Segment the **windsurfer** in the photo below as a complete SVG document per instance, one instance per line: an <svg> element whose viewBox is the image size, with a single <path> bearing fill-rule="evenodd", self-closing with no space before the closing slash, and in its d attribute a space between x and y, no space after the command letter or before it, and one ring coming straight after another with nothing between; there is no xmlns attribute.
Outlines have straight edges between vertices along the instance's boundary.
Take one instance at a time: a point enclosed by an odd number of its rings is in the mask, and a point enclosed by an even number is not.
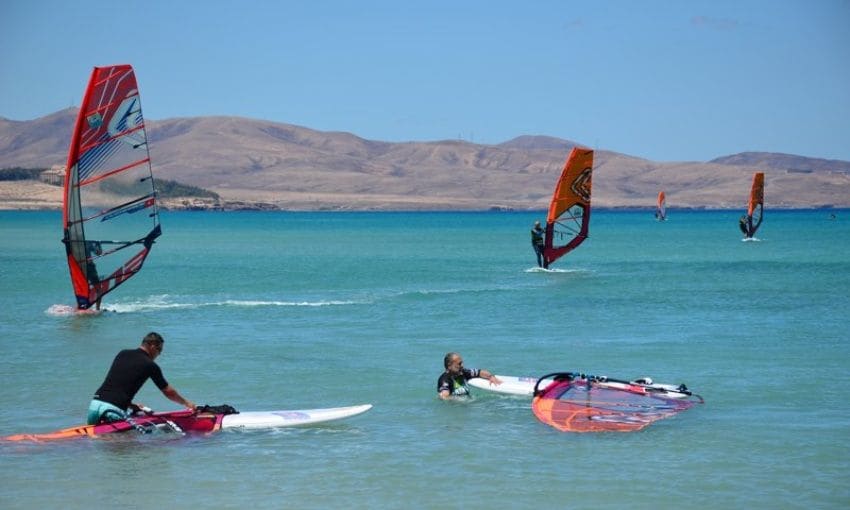
<svg viewBox="0 0 850 510"><path fill-rule="evenodd" d="M165 379L160 368L154 361L161 354L164 343L163 337L157 333L151 332L144 337L139 348L122 350L116 356L102 384L96 392L88 410L87 423L91 425L99 423L118 421L128 418L127 409L142 409L143 405L131 402L148 378L152 379L166 398L189 409L195 409L195 404L181 396Z"/></svg>
<svg viewBox="0 0 850 510"><path fill-rule="evenodd" d="M740 219L739 220L739 227L743 234L747 235L749 238L749 232L748 219L746 215L742 215Z"/></svg>
<svg viewBox="0 0 850 510"><path fill-rule="evenodd" d="M90 285L90 289L96 289L100 283L100 278L97 271L94 259L101 256L103 252L101 243L96 241L85 241L86 255L86 277ZM102 295L98 289L95 304L95 310L100 310L101 307Z"/></svg>
<svg viewBox="0 0 850 510"><path fill-rule="evenodd" d="M545 241L544 238L544 230L541 226L540 221L535 221L534 226L531 230L531 243L537 258L537 263L539 267L547 268L548 265L545 259L544 252Z"/></svg>
<svg viewBox="0 0 850 510"><path fill-rule="evenodd" d="M466 381L473 378L478 377L486 379L492 384L499 385L502 381L485 369L463 368L463 360L460 354L455 352L448 352L444 358L444 363L445 371L440 376L438 380L438 396L442 399L448 399L453 396L465 396L469 395L469 391Z"/></svg>

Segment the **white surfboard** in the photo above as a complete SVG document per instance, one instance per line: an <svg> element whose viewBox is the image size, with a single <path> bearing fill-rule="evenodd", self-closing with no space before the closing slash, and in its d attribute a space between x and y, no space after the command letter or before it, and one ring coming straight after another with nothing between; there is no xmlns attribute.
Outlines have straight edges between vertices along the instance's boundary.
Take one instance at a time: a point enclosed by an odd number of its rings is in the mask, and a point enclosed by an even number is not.
<svg viewBox="0 0 850 510"><path fill-rule="evenodd" d="M333 408L315 409L243 412L223 416L221 429L258 429L300 426L337 420L352 417L364 413L372 408L371 404Z"/></svg>
<svg viewBox="0 0 850 510"><path fill-rule="evenodd" d="M500 375L495 376L503 382L499 385L493 385L488 380L480 378L469 379L468 384L473 387L498 394L524 396L532 396L538 378L531 377L520 377ZM663 392L664 396L671 398L687 398L691 393L682 391L678 385L655 383L648 378L642 378L626 383L615 381L608 381L599 383L618 389L627 389L631 386L638 386L650 392L654 391Z"/></svg>
<svg viewBox="0 0 850 510"><path fill-rule="evenodd" d="M495 375L502 383L498 385L491 384L488 379L478 378L474 378L467 381L468 385L483 390L506 395L532 396L534 388L538 378L532 377L517 377L513 376Z"/></svg>

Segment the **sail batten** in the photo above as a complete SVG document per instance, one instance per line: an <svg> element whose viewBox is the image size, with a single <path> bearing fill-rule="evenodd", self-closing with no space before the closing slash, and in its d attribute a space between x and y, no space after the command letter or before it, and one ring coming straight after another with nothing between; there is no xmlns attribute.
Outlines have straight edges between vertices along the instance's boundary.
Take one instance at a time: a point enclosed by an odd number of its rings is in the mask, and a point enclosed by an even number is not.
<svg viewBox="0 0 850 510"><path fill-rule="evenodd" d="M140 270L155 240L161 232L146 132L134 70L128 64L94 68L80 108L69 148L63 204L64 243L78 308L84 309L100 303L101 298ZM143 244L141 250L128 254L124 248ZM149 214L134 214L143 210L149 210Z"/></svg>
<svg viewBox="0 0 850 510"><path fill-rule="evenodd" d="M593 163L593 150L575 147L571 150L550 202L545 235L544 255L547 266L576 248L587 238L589 229L592 167Z"/></svg>

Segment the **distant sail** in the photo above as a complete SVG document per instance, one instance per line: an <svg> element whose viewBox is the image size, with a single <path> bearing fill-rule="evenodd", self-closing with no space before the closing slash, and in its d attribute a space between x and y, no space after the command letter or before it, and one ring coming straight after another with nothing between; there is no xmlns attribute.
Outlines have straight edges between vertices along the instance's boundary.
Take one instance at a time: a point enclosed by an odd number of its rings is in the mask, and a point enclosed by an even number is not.
<svg viewBox="0 0 850 510"><path fill-rule="evenodd" d="M666 220L666 196L664 191L660 191L657 198L656 210L655 217L660 221Z"/></svg>
<svg viewBox="0 0 850 510"><path fill-rule="evenodd" d="M556 373L541 377L536 385L532 408L534 415L542 422L564 432L626 432L639 430L656 421L672 416L703 402L702 397L694 395L684 399L665 396L663 392L654 392L635 384L616 385L607 383L605 378L573 373ZM539 383L550 379L544 389Z"/></svg>
<svg viewBox="0 0 850 510"><path fill-rule="evenodd" d="M741 218L739 226L747 238L753 238L756 232L762 223L763 215L764 191L764 172L755 172L753 178L752 185L749 198L747 215Z"/></svg>
<svg viewBox="0 0 850 510"><path fill-rule="evenodd" d="M554 192L550 205L546 225L544 255L547 265L552 263L577 247L587 238L590 218L590 207L592 178L593 150L574 147L570 153Z"/></svg>
<svg viewBox="0 0 850 510"><path fill-rule="evenodd" d="M79 309L86 309L99 302L101 298L140 270L156 238L161 234L155 188L152 174L146 134L135 75L130 64L94 68L79 111L70 144L64 188L63 214L64 242L73 286Z"/></svg>

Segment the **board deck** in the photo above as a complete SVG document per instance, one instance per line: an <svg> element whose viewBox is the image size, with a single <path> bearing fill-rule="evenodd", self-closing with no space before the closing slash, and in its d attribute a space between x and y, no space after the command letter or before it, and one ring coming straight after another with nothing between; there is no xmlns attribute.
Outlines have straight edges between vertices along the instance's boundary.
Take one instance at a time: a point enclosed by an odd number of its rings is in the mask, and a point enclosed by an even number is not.
<svg viewBox="0 0 850 510"><path fill-rule="evenodd" d="M231 429L235 428L246 429L257 429L299 426L338 420L355 416L364 413L373 407L369 404L355 406L320 409L286 410L259 412L244 412L224 416L221 425L221 429Z"/></svg>

